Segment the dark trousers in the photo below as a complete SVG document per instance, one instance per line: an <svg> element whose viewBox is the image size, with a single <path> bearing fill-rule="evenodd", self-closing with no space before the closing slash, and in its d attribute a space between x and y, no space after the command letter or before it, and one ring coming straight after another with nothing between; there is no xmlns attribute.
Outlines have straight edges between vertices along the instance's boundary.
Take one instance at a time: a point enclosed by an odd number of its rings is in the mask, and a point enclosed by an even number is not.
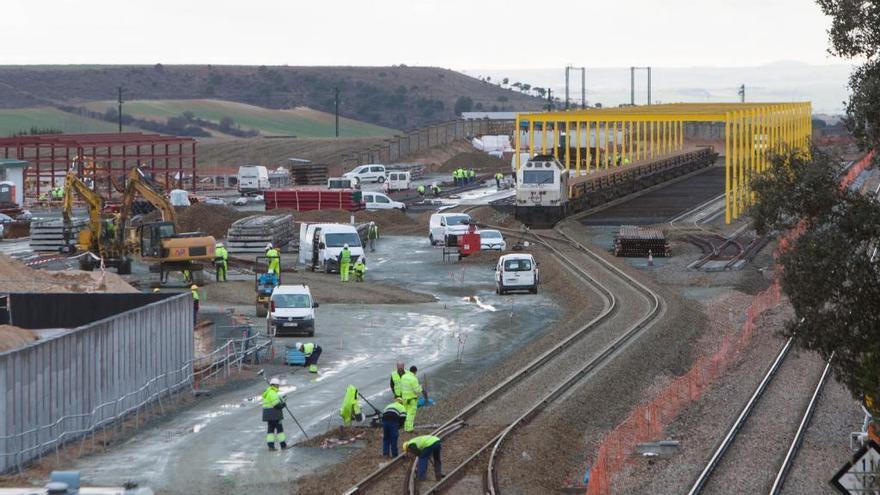
<svg viewBox="0 0 880 495"><path fill-rule="evenodd" d="M434 444L421 451L418 458L417 469L418 480L425 480L428 461L431 456L433 460L435 477L439 479L442 472L441 465L441 441Z"/></svg>
<svg viewBox="0 0 880 495"><path fill-rule="evenodd" d="M308 356L306 358L305 366L309 366L313 364L317 365L320 356L322 352L321 346L315 346L312 353Z"/></svg>
<svg viewBox="0 0 880 495"><path fill-rule="evenodd" d="M500 179L496 178L495 181L496 179L496 188L500 188Z"/></svg>
<svg viewBox="0 0 880 495"><path fill-rule="evenodd" d="M199 306L199 302L198 300L194 300L194 325L197 325L198 317Z"/></svg>
<svg viewBox="0 0 880 495"><path fill-rule="evenodd" d="M391 420L383 419L383 456L391 455L391 457L397 457L399 454L398 448L399 430L399 422L396 418Z"/></svg>

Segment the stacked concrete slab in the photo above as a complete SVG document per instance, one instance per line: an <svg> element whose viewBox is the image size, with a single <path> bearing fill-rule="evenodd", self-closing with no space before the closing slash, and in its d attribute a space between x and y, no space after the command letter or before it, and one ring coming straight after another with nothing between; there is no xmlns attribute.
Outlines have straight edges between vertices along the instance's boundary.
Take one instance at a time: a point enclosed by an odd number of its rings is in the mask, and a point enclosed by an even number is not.
<svg viewBox="0 0 880 495"><path fill-rule="evenodd" d="M270 242L281 247L286 252L289 245L294 245L295 231L293 221L293 215L256 215L243 218L233 223L228 230L226 247L230 253L265 253L265 246Z"/></svg>
<svg viewBox="0 0 880 495"><path fill-rule="evenodd" d="M65 245L64 236L64 222L60 219L34 219L31 224L30 229L30 247L33 251L40 252L58 252L60 248ZM71 223L71 229L68 242L70 244L76 244L80 231L86 227L87 221L84 219L74 218Z"/></svg>

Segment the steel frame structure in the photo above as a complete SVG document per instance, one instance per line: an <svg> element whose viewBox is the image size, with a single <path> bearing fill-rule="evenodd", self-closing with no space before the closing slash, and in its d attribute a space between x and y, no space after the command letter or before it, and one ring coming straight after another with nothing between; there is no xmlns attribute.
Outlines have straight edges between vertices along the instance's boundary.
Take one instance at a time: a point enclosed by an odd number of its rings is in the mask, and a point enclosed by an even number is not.
<svg viewBox="0 0 880 495"><path fill-rule="evenodd" d="M25 174L25 197L33 199L41 197L41 184L46 181L50 188L63 185L66 173L74 166L80 177L88 176L93 178L92 189L108 198L113 197L115 190L109 177L124 177L131 168L140 166L153 173L155 178L164 176L165 185L195 191L197 182L196 171L196 140L192 138L132 132L128 133L88 134L56 134L0 138L0 147L3 157L25 160L30 164Z"/></svg>
<svg viewBox="0 0 880 495"><path fill-rule="evenodd" d="M577 175L657 157L685 150L684 127L685 122L723 122L725 131L723 150L725 165L725 221L729 223L740 216L754 200L749 181L769 166L767 155L793 149L808 152L811 138L811 104L807 102L790 103L724 103L702 104L685 103L551 112L521 113L516 116L515 152L516 168L521 167L520 155L525 143L530 154L540 151L546 154L550 150L569 170L574 169ZM561 149L559 135L575 137ZM540 142L536 143L536 128L540 133ZM552 141L547 145L552 130ZM522 135L527 127L527 136Z"/></svg>

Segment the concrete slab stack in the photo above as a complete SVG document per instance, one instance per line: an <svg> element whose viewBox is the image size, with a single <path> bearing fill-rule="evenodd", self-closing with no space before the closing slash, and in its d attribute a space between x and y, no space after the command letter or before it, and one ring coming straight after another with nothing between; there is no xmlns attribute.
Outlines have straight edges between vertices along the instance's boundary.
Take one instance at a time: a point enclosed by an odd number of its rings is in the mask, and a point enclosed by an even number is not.
<svg viewBox="0 0 880 495"><path fill-rule="evenodd" d="M227 234L227 248L230 253L255 253L264 254L266 245L270 242L281 247L282 251L287 251L289 246L295 246L294 238L296 233L294 227L293 215L256 215L243 218L234 222L230 227Z"/></svg>
<svg viewBox="0 0 880 495"><path fill-rule="evenodd" d="M40 252L58 252L60 248L65 245L64 236L64 222L60 219L35 219L31 222L30 231L30 247L33 251ZM87 222L85 219L76 218L72 220L68 244L76 244L80 231L86 228Z"/></svg>

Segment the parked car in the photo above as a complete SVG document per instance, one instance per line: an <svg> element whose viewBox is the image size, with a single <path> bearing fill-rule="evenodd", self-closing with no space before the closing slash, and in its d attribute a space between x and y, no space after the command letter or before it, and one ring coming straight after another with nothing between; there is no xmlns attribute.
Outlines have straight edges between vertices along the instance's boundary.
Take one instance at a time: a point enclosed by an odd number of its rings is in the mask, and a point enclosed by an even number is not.
<svg viewBox="0 0 880 495"><path fill-rule="evenodd" d="M503 295L510 291L521 290L536 294L538 290L539 278L537 264L531 254L525 253L516 253L501 256L498 261L495 270L496 292Z"/></svg>
<svg viewBox="0 0 880 495"><path fill-rule="evenodd" d="M384 183L387 177L385 166L380 164L370 164L356 167L356 168L349 172L343 174L343 178L349 178L354 179L360 183L369 182L373 182Z"/></svg>
<svg viewBox="0 0 880 495"><path fill-rule="evenodd" d="M236 206L243 206L247 205L248 201L247 197L241 196L243 197L236 198L232 203Z"/></svg>
<svg viewBox="0 0 880 495"><path fill-rule="evenodd" d="M411 173L407 171L390 171L387 175L386 191L394 191L409 190L411 187Z"/></svg>
<svg viewBox="0 0 880 495"><path fill-rule="evenodd" d="M429 223L429 239L432 245L441 245L445 244L446 236L450 234L460 235L466 233L471 222L471 217L463 213L438 213L431 215Z"/></svg>
<svg viewBox="0 0 880 495"><path fill-rule="evenodd" d="M489 250L506 251L506 243L500 231L496 230L480 230L481 250Z"/></svg>
<svg viewBox="0 0 880 495"><path fill-rule="evenodd" d="M313 299L309 287L305 285L280 285L273 290L270 302L269 311L267 315L267 335L278 337L298 335L314 336L315 330L315 310L319 305Z"/></svg>
<svg viewBox="0 0 880 495"><path fill-rule="evenodd" d="M383 193L373 192L362 192L363 202L367 210L392 209L397 209L402 211L406 211L406 205L401 202L393 200Z"/></svg>
<svg viewBox="0 0 880 495"><path fill-rule="evenodd" d="M220 198L213 197L209 197L204 200L205 204L218 205L224 205L226 204L224 200Z"/></svg>

